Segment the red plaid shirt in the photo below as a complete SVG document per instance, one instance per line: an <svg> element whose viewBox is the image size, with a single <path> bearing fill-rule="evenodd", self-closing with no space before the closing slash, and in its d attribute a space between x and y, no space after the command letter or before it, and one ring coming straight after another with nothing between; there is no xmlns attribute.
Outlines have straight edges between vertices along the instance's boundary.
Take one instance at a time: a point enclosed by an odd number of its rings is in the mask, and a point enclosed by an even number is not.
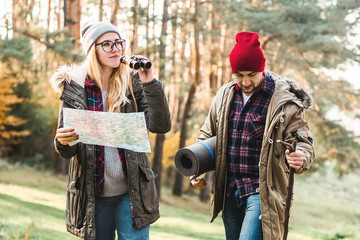
<svg viewBox="0 0 360 240"><path fill-rule="evenodd" d="M104 155L104 146L96 145L94 147L95 151L94 168L94 184L95 194L99 196L103 195L105 177L104 179L104 168L105 164ZM100 89L92 79L88 76L85 81L85 85L87 96L88 110L97 111L103 111L103 105L102 94ZM126 170L125 157L123 149L118 148L119 157L126 177Z"/></svg>
<svg viewBox="0 0 360 240"><path fill-rule="evenodd" d="M258 167L266 116L270 100L274 91L275 85L269 76L265 75L265 78L259 86L257 90L253 93L247 103L243 106L242 92L239 86L235 83L236 91L229 114L228 143L227 150L228 184L226 194L230 197L233 192L240 198L259 193L255 190L259 187L259 167Z"/></svg>

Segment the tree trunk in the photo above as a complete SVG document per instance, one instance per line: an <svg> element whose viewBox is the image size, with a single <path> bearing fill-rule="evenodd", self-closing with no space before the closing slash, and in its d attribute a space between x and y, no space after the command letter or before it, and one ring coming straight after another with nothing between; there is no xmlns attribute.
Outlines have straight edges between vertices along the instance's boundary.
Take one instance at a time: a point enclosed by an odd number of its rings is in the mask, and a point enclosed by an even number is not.
<svg viewBox="0 0 360 240"><path fill-rule="evenodd" d="M166 186L166 187L171 188L174 177L174 172L175 174L176 170L174 166L169 166L166 170L166 181L162 183Z"/></svg>
<svg viewBox="0 0 360 240"><path fill-rule="evenodd" d="M50 29L51 12L52 10L51 6L52 0L48 0L48 7L47 22L47 28Z"/></svg>
<svg viewBox="0 0 360 240"><path fill-rule="evenodd" d="M68 29L70 34L74 39L74 46L72 47L76 48L80 46L80 27L81 11L82 1L80 0L76 1L70 0L65 0L64 3L64 24Z"/></svg>
<svg viewBox="0 0 360 240"><path fill-rule="evenodd" d="M219 79L220 83L219 82L218 86L222 86L223 84L229 80L229 78L228 74L230 66L229 65L229 54L230 50L228 45L231 45L227 43L228 37L228 33L226 25L223 25L223 29L222 33L224 37L223 44L222 59L222 63L221 74Z"/></svg>
<svg viewBox="0 0 360 240"><path fill-rule="evenodd" d="M210 37L210 54L211 52L210 61L210 69L211 69L209 77L210 82L209 86L212 92L215 94L220 86L218 86L218 78L219 64L221 61L221 57L220 53L221 53L219 41L220 41L219 35L215 33L212 33ZM216 7L215 3L212 4L213 11L211 11L211 29L214 30L220 30L220 26L219 24L221 16L219 15L222 14L215 11Z"/></svg>
<svg viewBox="0 0 360 240"><path fill-rule="evenodd" d="M170 89L169 102L170 110L172 118L172 132L176 134L179 129L180 116L182 97L182 93L178 89L180 88L179 84L178 79L182 79L182 82L186 82L186 77L187 69L185 65L187 61L185 55L186 33L188 20L186 10L186 1L188 0L183 0L183 6L182 11L178 12L178 5L176 5L174 9L170 10L175 14L172 17L173 21L172 21L173 55L171 60L173 68L173 75L171 78L171 82L167 88ZM172 166L167 169L167 178L166 182L170 188L170 186L174 187L174 178L176 178L177 172L175 168ZM183 24L180 26L177 25L177 18L180 17ZM177 29L180 28L180 34L177 34ZM181 64L184 63L184 66Z"/></svg>
<svg viewBox="0 0 360 240"><path fill-rule="evenodd" d="M132 35L131 50L131 54L135 54L138 47L138 36L137 31L138 33L139 19L139 5L138 0L134 0L133 15L133 31Z"/></svg>
<svg viewBox="0 0 360 240"><path fill-rule="evenodd" d="M150 16L150 7L151 3L149 2L152 0L148 0L147 4L146 15L146 37L145 35L146 39L146 52L145 52L147 57L149 57L150 53L150 43L149 32Z"/></svg>
<svg viewBox="0 0 360 240"><path fill-rule="evenodd" d="M183 117L181 124L180 142L179 149L185 147L185 143L187 136L187 122L190 117L190 113L193 101L195 97L196 90L200 82L200 65L199 42L199 38L200 28L198 19L199 15L199 4L200 0L195 0L194 35L194 41L195 49L194 53L195 71L195 76L194 80L191 85L188 95L184 110ZM177 172L173 189L172 194L178 196L182 196L183 176Z"/></svg>
<svg viewBox="0 0 360 240"><path fill-rule="evenodd" d="M166 64L165 57L166 40L167 36L167 24L169 19L168 12L169 0L164 0L163 12L162 25L162 29L160 39L160 47L159 51L160 63L160 71L159 76L161 80L164 76L165 78L165 62Z"/></svg>
<svg viewBox="0 0 360 240"><path fill-rule="evenodd" d="M177 59L176 55L177 55L178 52L179 57L181 54L181 52L179 53L178 43L179 38L180 38L177 33L178 28L177 22L179 9L178 10L178 5L176 4L174 9L172 9L173 14L172 17L171 25L172 33L172 43L171 47L172 51L171 63L173 67L172 68L172 73L170 77L171 81L167 89L169 89L170 94L169 95L169 106L171 114L172 119L172 126L173 132L177 132L177 123L176 118L178 110L179 90L178 92L177 80L181 78L178 76L181 71L179 67L182 59ZM182 51L184 51L183 48Z"/></svg>
<svg viewBox="0 0 360 240"><path fill-rule="evenodd" d="M157 134L156 136L156 140L154 152L153 163L152 167L154 171L154 172L158 174L157 178L155 180L156 187L160 198L161 194L161 178L163 166L162 164L163 152L163 146L165 138L165 135L163 134Z"/></svg>
<svg viewBox="0 0 360 240"><path fill-rule="evenodd" d="M57 5L55 16L56 14L57 25L56 25L58 30L62 29L63 24L61 22L62 18L61 17L61 12L63 8L62 5L62 1L59 1L58 3L58 7ZM65 1L64 2L65 4Z"/></svg>
<svg viewBox="0 0 360 240"><path fill-rule="evenodd" d="M101 22L103 19L103 0L100 0L99 7L99 21Z"/></svg>
<svg viewBox="0 0 360 240"><path fill-rule="evenodd" d="M185 144L187 136L187 122L190 117L190 112L192 105L193 100L195 96L196 88L197 88L196 79L195 80L191 85L188 95L183 114L183 118L181 124L180 140L179 149L185 147ZM183 176L178 172L176 172L175 182L174 185L172 194L176 196L181 196L182 194L183 180Z"/></svg>
<svg viewBox="0 0 360 240"><path fill-rule="evenodd" d="M152 8L153 18L152 33L152 41L155 47L155 26L156 28L155 14L156 4L155 6L156 1L154 0L152 0ZM155 54L153 50L151 55L155 58L154 59L157 57L156 52Z"/></svg>
<svg viewBox="0 0 360 240"><path fill-rule="evenodd" d="M118 11L120 7L120 0L115 0L114 8L112 13L110 22L114 25L117 25L117 17Z"/></svg>
<svg viewBox="0 0 360 240"><path fill-rule="evenodd" d="M187 42L187 38L188 39L191 37L187 35L188 29L192 27L190 26L189 25L189 16L187 13L187 1L192 1L190 0L183 0L183 6L182 10L183 14L184 24L182 24L180 37L181 45L181 51L180 56L181 62L185 63L187 62L187 58L185 54L185 50ZM185 96L181 95L179 95L177 102L176 122L177 122L180 126L183 113L183 109L184 107L182 103L183 103ZM181 80L182 78L185 82L189 82L190 77L191 78L190 74L186 73L191 71L190 70L192 66L192 64L191 60L188 60L188 62L187 66L184 64L185 69L182 69ZM192 59L193 53L193 51L190 51L190 55L191 55L189 59Z"/></svg>
<svg viewBox="0 0 360 240"><path fill-rule="evenodd" d="M160 48L159 50L160 58L159 80L164 80L165 78L165 63L166 63L165 59L166 37L167 33L168 11L169 0L164 0L163 16L162 23L162 30L160 38ZM165 138L164 134L157 134L156 139L154 157L153 162L153 166L154 170L157 170L158 178L156 181L156 183L159 195L160 195L162 166L163 146L163 145Z"/></svg>

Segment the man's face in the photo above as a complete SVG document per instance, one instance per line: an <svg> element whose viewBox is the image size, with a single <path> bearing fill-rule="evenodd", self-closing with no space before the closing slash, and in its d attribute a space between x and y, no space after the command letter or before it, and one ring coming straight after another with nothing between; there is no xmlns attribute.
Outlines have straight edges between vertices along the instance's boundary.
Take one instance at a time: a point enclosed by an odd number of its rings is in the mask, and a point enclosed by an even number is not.
<svg viewBox="0 0 360 240"><path fill-rule="evenodd" d="M234 72L233 75L234 77L236 82L241 89L244 93L245 95L250 96L256 89L260 84L262 82L263 78L262 72L244 71Z"/></svg>

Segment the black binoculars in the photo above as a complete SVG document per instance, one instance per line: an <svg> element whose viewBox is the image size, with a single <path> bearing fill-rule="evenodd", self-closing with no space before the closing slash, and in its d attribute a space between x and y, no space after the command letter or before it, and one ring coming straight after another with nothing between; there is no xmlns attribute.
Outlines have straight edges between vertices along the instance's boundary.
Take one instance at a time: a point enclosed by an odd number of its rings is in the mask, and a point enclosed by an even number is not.
<svg viewBox="0 0 360 240"><path fill-rule="evenodd" d="M149 61L144 59L138 59L133 56L129 59L124 56L123 55L120 59L120 62L128 66L132 69L137 70L141 67L146 69L150 69L152 65L153 64Z"/></svg>

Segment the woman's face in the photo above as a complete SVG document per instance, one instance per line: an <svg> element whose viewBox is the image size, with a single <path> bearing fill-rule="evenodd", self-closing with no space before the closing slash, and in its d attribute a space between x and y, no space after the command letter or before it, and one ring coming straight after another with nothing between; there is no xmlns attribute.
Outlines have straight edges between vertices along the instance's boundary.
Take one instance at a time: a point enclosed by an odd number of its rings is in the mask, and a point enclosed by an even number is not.
<svg viewBox="0 0 360 240"><path fill-rule="evenodd" d="M119 67L120 62L120 58L123 54L123 52L125 48L125 40L121 39L117 33L113 32L109 32L104 34L97 40L95 44L97 57L102 67L115 68Z"/></svg>

